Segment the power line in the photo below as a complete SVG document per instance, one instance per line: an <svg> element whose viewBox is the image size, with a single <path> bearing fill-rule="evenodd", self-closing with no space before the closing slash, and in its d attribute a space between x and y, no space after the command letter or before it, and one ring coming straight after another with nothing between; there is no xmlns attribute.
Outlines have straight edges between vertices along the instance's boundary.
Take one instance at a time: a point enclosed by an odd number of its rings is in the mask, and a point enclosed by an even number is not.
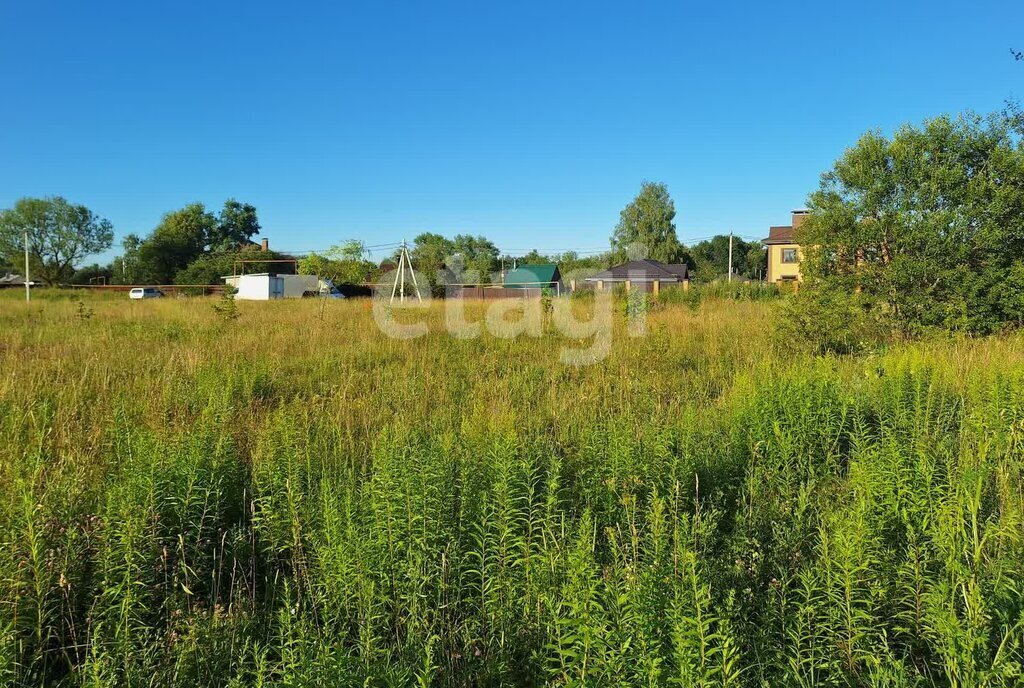
<svg viewBox="0 0 1024 688"><path fill-rule="evenodd" d="M568 253L574 253L580 256L592 256L610 252L614 249L610 247L592 247L528 248L504 248L496 245L499 256L512 257L518 257L535 252L541 255L558 255ZM402 246L402 241L395 241L362 246L363 253L367 255L397 253ZM307 255L328 252L346 243L359 241L352 239L324 248L300 250L276 249L279 253L284 253L292 255ZM730 234L717 234L699 237L687 237L680 239L680 243L688 247L720 237L728 237ZM732 234L734 237L747 241L760 241L760 237L753 235Z"/></svg>

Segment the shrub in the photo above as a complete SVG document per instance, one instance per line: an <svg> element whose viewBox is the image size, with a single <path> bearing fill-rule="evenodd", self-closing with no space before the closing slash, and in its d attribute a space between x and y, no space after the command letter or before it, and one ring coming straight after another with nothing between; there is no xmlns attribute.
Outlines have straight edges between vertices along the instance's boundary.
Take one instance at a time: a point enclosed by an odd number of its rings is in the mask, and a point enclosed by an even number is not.
<svg viewBox="0 0 1024 688"><path fill-rule="evenodd" d="M816 315L831 326L812 328L833 341L822 346L859 341L859 332L837 333L833 328L848 329L861 327L862 318L854 317L847 322L836 314L857 312L842 305L845 294L860 293L857 303L868 303L883 314L894 334L911 337L936 329L977 334L987 334L1023 322L1019 296L1024 290L1024 148L1006 117L964 115L927 120L921 127L905 126L889 138L874 132L865 135L837 161L810 199L811 216L796 230L805 255L800 268L805 278L802 290L816 292L817 298L802 298L794 312L815 320L815 304L823 309ZM805 321L803 331L813 331Z"/></svg>
<svg viewBox="0 0 1024 688"><path fill-rule="evenodd" d="M757 282L737 282L719 281L701 284L697 283L692 283L689 289L684 289L680 286L674 287L662 288L658 297L658 302L663 305L678 304L684 304L693 308L710 299L714 299L726 301L763 301L777 299L781 293L777 285Z"/></svg>
<svg viewBox="0 0 1024 688"><path fill-rule="evenodd" d="M778 321L776 332L781 343L804 349L816 354L833 353L843 354L860 352L877 346L890 338L891 332L886 326L878 311L878 305L866 296L836 291L802 289L789 297L784 304Z"/></svg>
<svg viewBox="0 0 1024 688"><path fill-rule="evenodd" d="M213 309L221 319L227 322L233 321L240 317L240 313L235 298L237 293L237 289L230 285L226 285L223 290L217 302L213 304Z"/></svg>

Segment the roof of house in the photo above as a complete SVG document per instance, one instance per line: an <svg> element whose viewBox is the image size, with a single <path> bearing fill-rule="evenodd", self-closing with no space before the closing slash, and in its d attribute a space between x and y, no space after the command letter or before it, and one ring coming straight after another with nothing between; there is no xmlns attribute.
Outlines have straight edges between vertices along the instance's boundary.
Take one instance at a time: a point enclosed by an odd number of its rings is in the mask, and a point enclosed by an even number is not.
<svg viewBox="0 0 1024 688"><path fill-rule="evenodd" d="M508 272L503 281L503 287L538 287L561 281L561 277L557 265L553 264L531 264L520 266Z"/></svg>
<svg viewBox="0 0 1024 688"><path fill-rule="evenodd" d="M11 273L6 273L0 277L0 284L8 285L9 284L24 284L24 279L22 275Z"/></svg>
<svg viewBox="0 0 1024 688"><path fill-rule="evenodd" d="M663 264L663 267L670 272L676 275L682 280L689 280L688 265L686 264Z"/></svg>
<svg viewBox="0 0 1024 688"><path fill-rule="evenodd" d="M657 281L675 282L688 280L688 266L684 264L665 264L653 259L643 259L639 260L633 260L610 268L591 277L587 278L587 281L623 281L627 280L638 281Z"/></svg>
<svg viewBox="0 0 1024 688"><path fill-rule="evenodd" d="M242 277L252 277L267 278L271 277L290 278L297 278L308 277L311 275L299 275L292 273L262 272L257 273L250 273L231 275L225 275L220 278L224 280L235 279Z"/></svg>
<svg viewBox="0 0 1024 688"><path fill-rule="evenodd" d="M775 226L769 228L769 236L761 241L762 244L772 244L795 243L795 228L791 226Z"/></svg>

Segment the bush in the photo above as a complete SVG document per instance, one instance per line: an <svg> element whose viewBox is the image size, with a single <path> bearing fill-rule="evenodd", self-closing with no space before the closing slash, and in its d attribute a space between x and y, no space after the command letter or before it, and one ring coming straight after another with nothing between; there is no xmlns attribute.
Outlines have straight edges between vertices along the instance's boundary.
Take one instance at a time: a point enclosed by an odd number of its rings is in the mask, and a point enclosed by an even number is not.
<svg viewBox="0 0 1024 688"><path fill-rule="evenodd" d="M734 282L721 281L702 284L692 284L689 290L678 287L662 288L657 299L661 305L684 304L696 309L704 300L715 299L733 301L759 301L775 299L779 297L780 291L777 285L757 282Z"/></svg>
<svg viewBox="0 0 1024 688"><path fill-rule="evenodd" d="M800 332L818 332L823 338L816 348L847 348L862 339L860 307L869 304L885 317L887 329L900 336L916 336L933 331L953 331L975 335L995 332L1024 321L1021 296L1024 290L1024 150L1011 124L1002 116L966 116L933 118L919 127L905 126L889 139L876 132L866 134L836 162L810 200L811 214L797 232L805 253L800 266L806 282L800 288L816 295L800 295L793 310Z"/></svg>
<svg viewBox="0 0 1024 688"><path fill-rule="evenodd" d="M97 283L102 278L106 284L112 283L113 274L110 266L103 266L95 263L78 269L71 275L70 283L75 285Z"/></svg>
<svg viewBox="0 0 1024 688"><path fill-rule="evenodd" d="M782 343L819 354L832 353L854 353L875 347L889 338L889 330L879 317L877 305L868 298L856 293L852 294L836 291L818 291L806 289L795 293L787 300L783 308L784 317L779 320L777 334Z"/></svg>
<svg viewBox="0 0 1024 688"><path fill-rule="evenodd" d="M240 313L235 298L237 289L229 285L226 285L217 303L213 304L213 308L220 318L226 322L235 321L240 315Z"/></svg>
<svg viewBox="0 0 1024 688"><path fill-rule="evenodd" d="M240 260L259 260L265 258L270 261L287 257L273 252L265 252L255 249L234 252L214 253L201 256L175 274L174 283L178 285L219 285L223 283L223 277L234 273L241 268ZM291 272L292 266L286 263L246 263L244 273L266 272L278 270Z"/></svg>

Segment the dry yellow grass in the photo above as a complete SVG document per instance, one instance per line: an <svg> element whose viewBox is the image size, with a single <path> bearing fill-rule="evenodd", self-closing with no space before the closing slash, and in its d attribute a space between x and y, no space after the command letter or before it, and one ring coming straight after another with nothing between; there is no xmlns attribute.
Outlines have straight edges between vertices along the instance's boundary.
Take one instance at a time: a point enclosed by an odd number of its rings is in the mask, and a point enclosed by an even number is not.
<svg viewBox="0 0 1024 688"><path fill-rule="evenodd" d="M1020 336L923 342L855 358L814 358L791 352L772 335L778 303L712 300L651 310L645 337L630 337L622 303L615 305L611 352L594 366L561 364L561 348L585 346L549 325L542 337L456 339L446 332L441 302L397 317L429 323L429 335L404 341L385 336L366 301L240 303L237 321L218 318L211 298L131 302L122 297L74 299L62 293L27 304L0 294L0 680L13 685L541 685L1013 685L1021 678L1021 592L1015 572L1024 564L1022 466L1024 447L1024 341ZM470 320L481 318L487 303L469 303Z"/></svg>

